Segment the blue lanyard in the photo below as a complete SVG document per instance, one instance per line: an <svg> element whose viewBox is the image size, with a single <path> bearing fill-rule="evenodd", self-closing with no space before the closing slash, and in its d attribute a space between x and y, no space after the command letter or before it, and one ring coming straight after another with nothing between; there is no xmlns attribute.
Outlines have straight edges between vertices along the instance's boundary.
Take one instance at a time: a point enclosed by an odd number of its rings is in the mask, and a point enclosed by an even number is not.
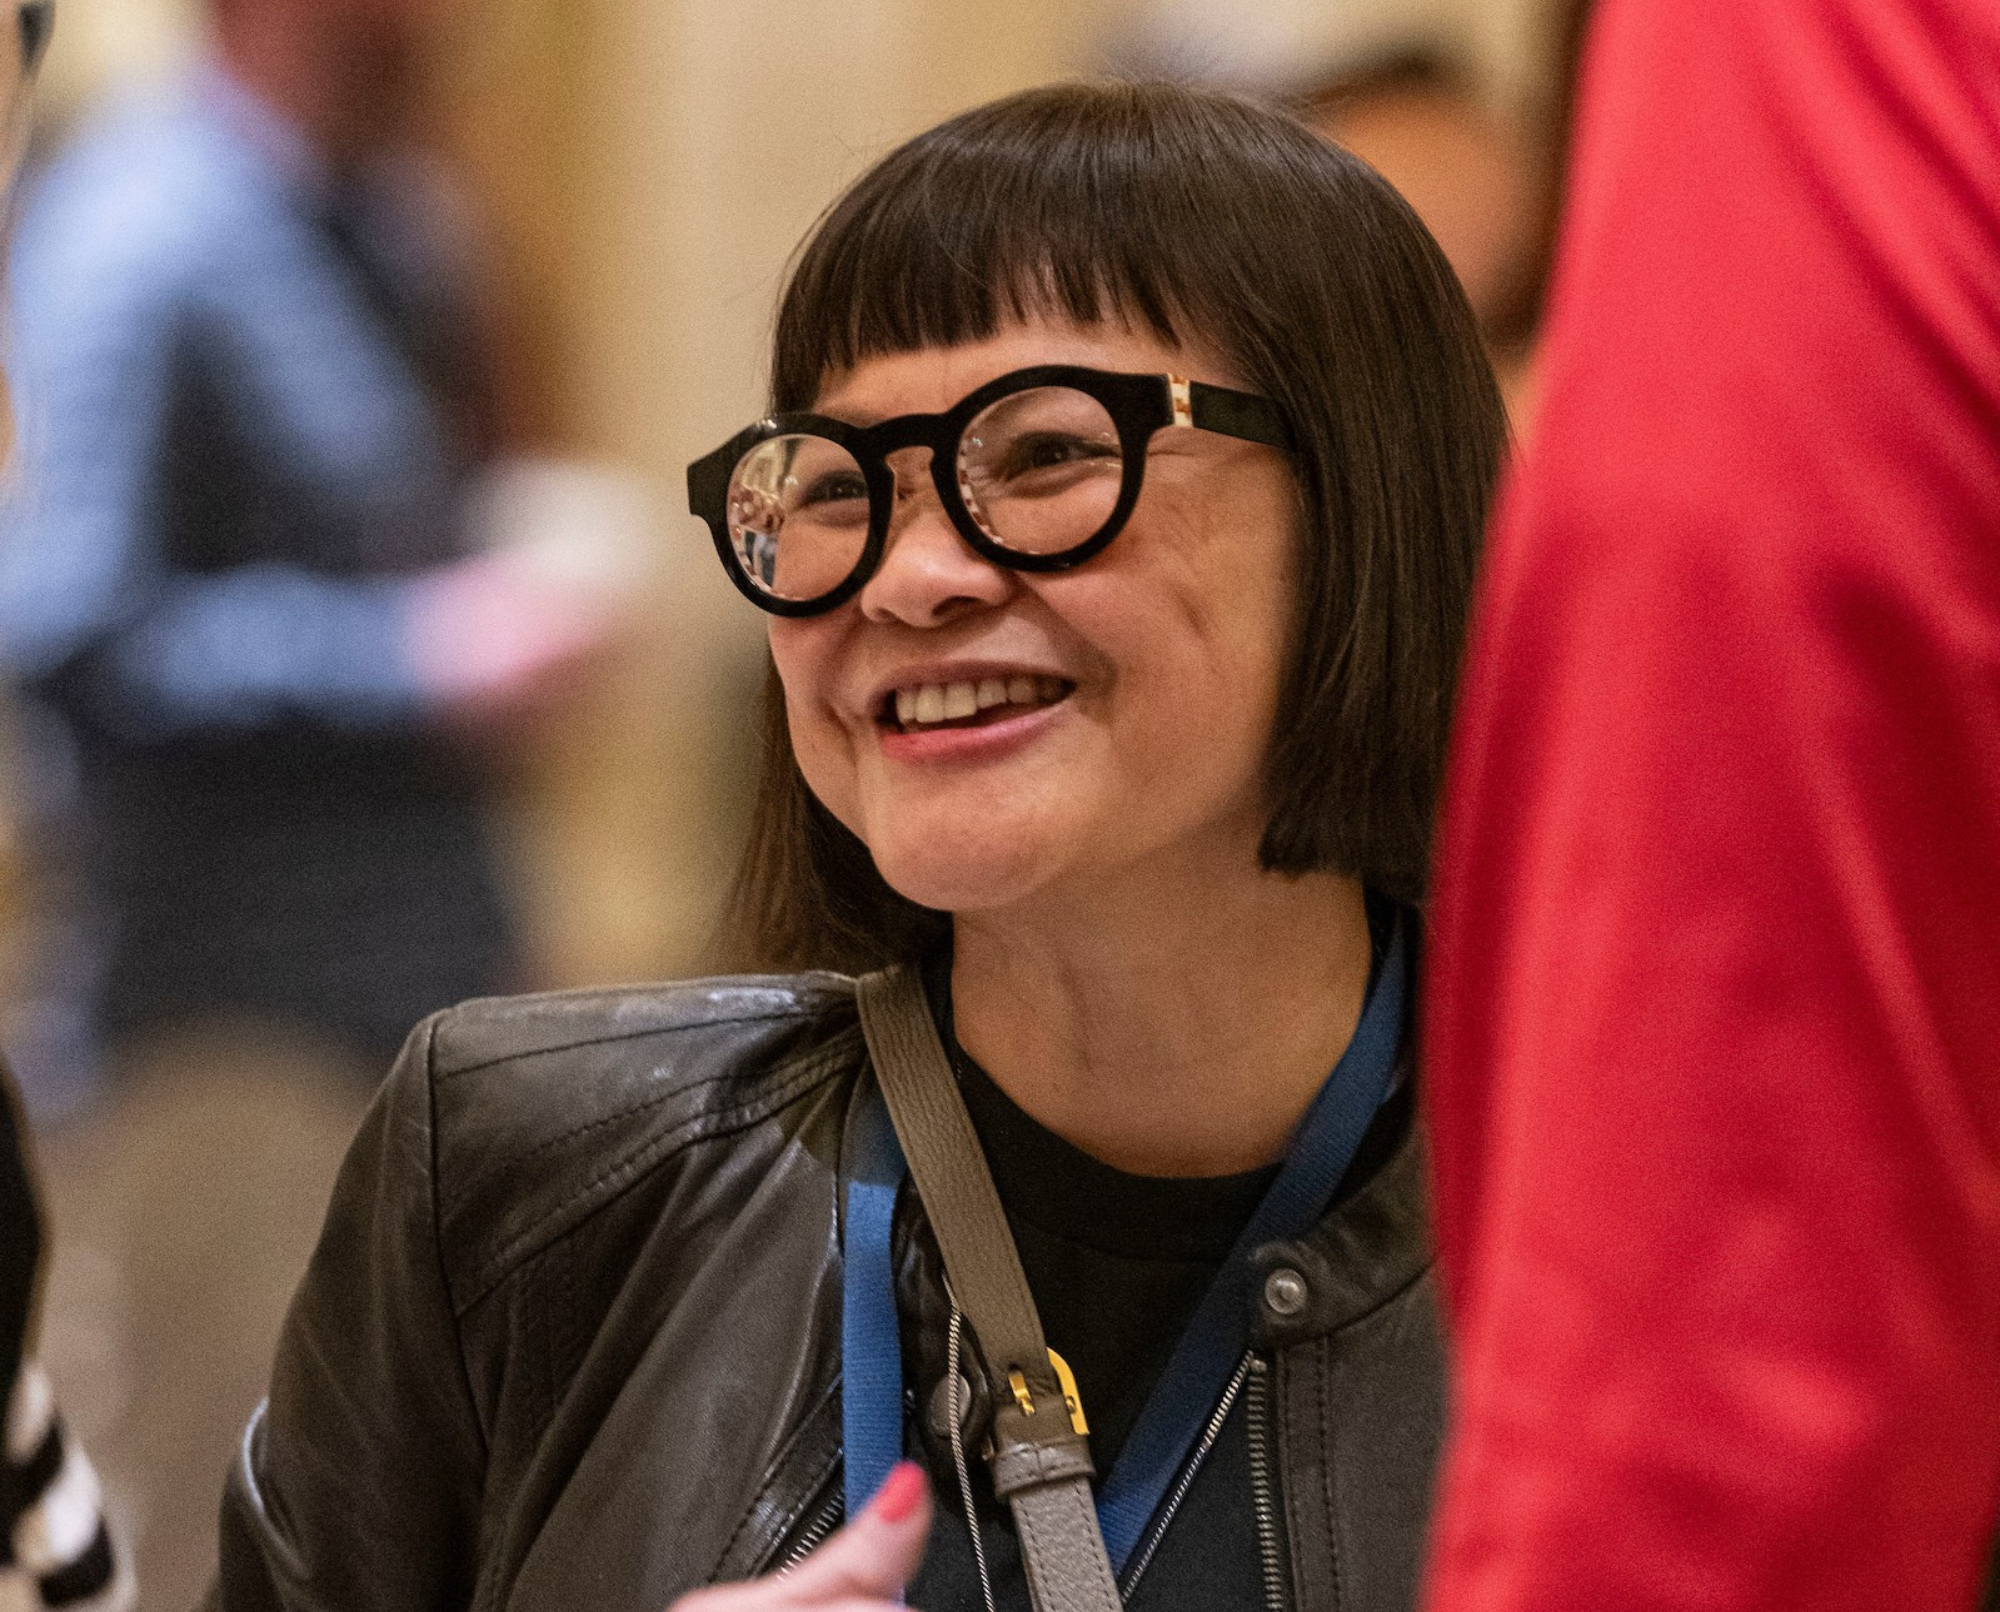
<svg viewBox="0 0 2000 1612"><path fill-rule="evenodd" d="M1251 1255L1262 1244L1302 1236L1321 1219L1392 1084L1401 1037L1409 967L1406 923L1401 915L1352 1040L1305 1115L1284 1164L1194 1313L1098 1495L1097 1511L1114 1572L1121 1575L1247 1350L1254 1297ZM891 1251L892 1208L907 1167L880 1091L871 1089L858 1122L844 1203L843 1414L846 1514L857 1516L903 1454L903 1381Z"/></svg>

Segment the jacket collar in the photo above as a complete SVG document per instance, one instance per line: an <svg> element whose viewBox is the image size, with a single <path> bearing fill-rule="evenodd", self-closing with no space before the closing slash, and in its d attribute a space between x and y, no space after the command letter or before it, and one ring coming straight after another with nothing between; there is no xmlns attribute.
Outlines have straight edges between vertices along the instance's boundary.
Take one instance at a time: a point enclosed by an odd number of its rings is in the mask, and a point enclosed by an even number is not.
<svg viewBox="0 0 2000 1612"><path fill-rule="evenodd" d="M1258 1348L1282 1348L1323 1337L1366 1316L1406 1289L1426 1272L1432 1262L1426 1155L1414 1117L1414 1085L1406 1079L1377 1118L1387 1154L1358 1189L1338 1200L1312 1231L1300 1239L1266 1244L1254 1251L1252 1341ZM1376 1151L1369 1147L1359 1165Z"/></svg>

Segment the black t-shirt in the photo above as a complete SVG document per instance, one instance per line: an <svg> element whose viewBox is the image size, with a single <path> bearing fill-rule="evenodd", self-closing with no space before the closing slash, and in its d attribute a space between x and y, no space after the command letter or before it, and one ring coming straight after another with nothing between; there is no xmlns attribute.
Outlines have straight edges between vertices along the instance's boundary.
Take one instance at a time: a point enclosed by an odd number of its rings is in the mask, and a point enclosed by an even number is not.
<svg viewBox="0 0 2000 1612"><path fill-rule="evenodd" d="M1214 1179L1166 1179L1128 1175L1077 1149L1023 1112L955 1042L944 985L935 971L927 983L1050 1344L1075 1372L1100 1479L1110 1470L1199 1301L1277 1173L1276 1167ZM1135 1612L1245 1612L1264 1605L1242 1405L1237 1405L1131 1600ZM955 1473L948 1466L929 1475L940 1505L929 1548L908 1599L924 1612L957 1612L983 1605ZM976 1451L967 1451L975 1505L999 1609L1027 1612L1029 1601L1011 1521L995 1501ZM921 1442L912 1439L911 1455L923 1458ZM1205 1421L1213 1406L1194 1412Z"/></svg>
<svg viewBox="0 0 2000 1612"><path fill-rule="evenodd" d="M1114 1464L1194 1310L1277 1174L1277 1166L1216 1178L1154 1178L1125 1173L1093 1158L1042 1126L1014 1103L975 1062L957 1052L961 1089L986 1152L1049 1343L1076 1375L1100 1475Z"/></svg>

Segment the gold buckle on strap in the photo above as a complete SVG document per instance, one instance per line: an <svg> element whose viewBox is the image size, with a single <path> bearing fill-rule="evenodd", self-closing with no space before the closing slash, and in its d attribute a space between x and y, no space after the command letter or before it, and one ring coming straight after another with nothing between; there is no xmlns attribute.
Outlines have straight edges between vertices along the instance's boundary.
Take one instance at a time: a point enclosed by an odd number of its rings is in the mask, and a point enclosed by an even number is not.
<svg viewBox="0 0 2000 1612"><path fill-rule="evenodd" d="M1072 1429L1078 1436L1088 1436L1089 1431L1074 1373L1067 1363L1052 1347L1045 1351L1056 1374ZM1016 1367L1008 1372L1008 1382L1023 1416L1036 1415L1036 1407L1023 1373Z"/></svg>

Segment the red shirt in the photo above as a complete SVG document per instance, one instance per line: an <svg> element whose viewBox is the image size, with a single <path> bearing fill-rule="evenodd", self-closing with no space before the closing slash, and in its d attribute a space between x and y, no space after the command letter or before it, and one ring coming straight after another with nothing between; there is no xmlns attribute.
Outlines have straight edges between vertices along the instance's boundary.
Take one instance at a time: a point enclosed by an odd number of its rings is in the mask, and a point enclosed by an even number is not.
<svg viewBox="0 0 2000 1612"><path fill-rule="evenodd" d="M1507 493L1484 581L1446 807L1426 1029L1442 1255L1461 1368L1427 1603L1432 1612L1919 1612L1972 1605L2000 1503L2000 7L1991 0L1603 0L1592 39L1534 443Z"/></svg>

